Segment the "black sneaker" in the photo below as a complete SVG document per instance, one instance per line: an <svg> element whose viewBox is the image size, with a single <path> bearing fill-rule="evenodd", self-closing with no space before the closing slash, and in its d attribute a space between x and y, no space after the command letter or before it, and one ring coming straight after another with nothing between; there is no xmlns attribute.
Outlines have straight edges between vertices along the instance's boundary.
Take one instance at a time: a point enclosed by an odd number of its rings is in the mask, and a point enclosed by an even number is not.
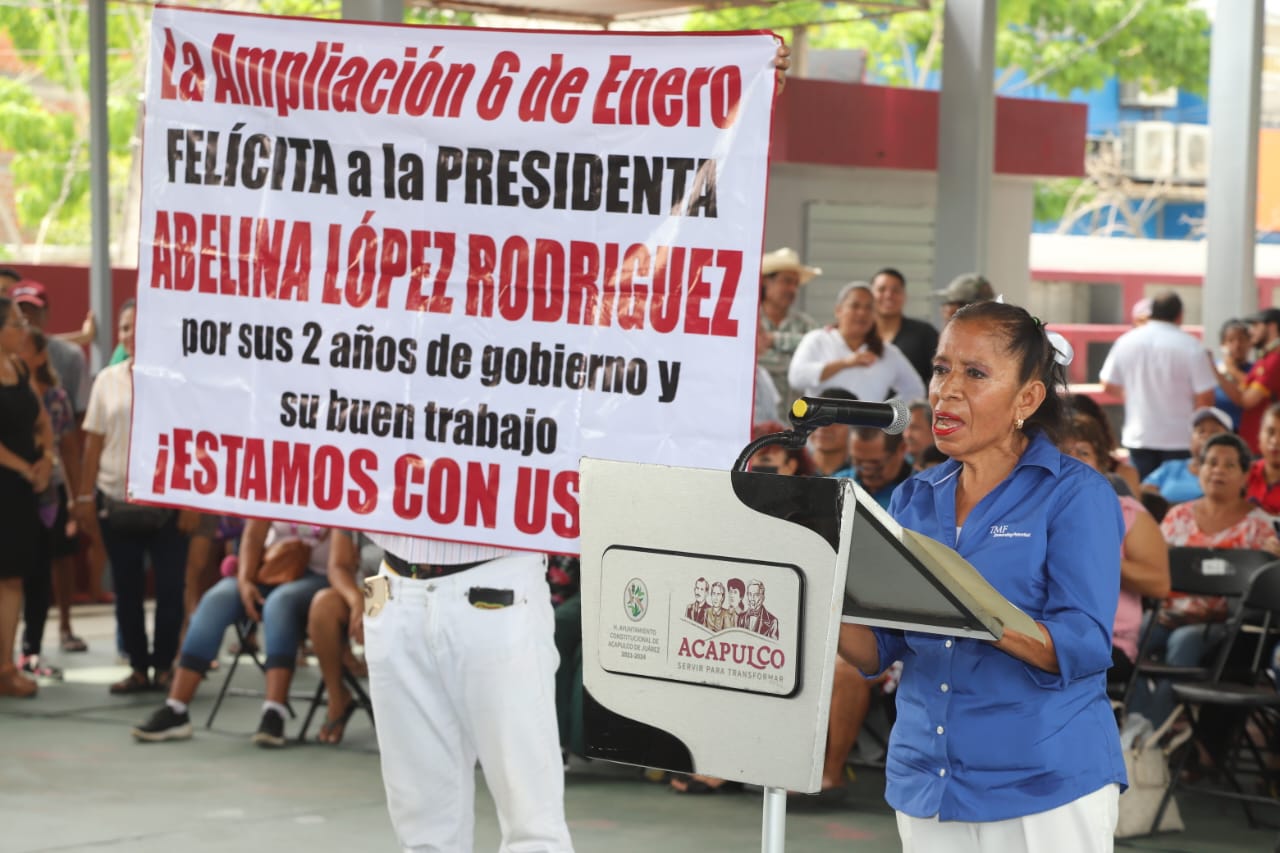
<svg viewBox="0 0 1280 853"><path fill-rule="evenodd" d="M252 743L264 748L277 748L285 746L284 727L284 717L274 709L269 708L263 712L257 732L252 737Z"/></svg>
<svg viewBox="0 0 1280 853"><path fill-rule="evenodd" d="M131 729L134 739L145 742L159 742L173 740L188 739L192 737L192 728L188 712L179 713L173 710L168 704L164 704L144 723Z"/></svg>

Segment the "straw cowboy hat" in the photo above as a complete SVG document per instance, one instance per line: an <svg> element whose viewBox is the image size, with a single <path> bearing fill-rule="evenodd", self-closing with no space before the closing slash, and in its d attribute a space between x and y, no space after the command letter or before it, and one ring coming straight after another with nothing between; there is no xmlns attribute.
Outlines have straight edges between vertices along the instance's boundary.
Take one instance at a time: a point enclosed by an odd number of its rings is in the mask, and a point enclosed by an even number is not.
<svg viewBox="0 0 1280 853"><path fill-rule="evenodd" d="M822 274L822 269L804 265L795 250L785 247L766 254L762 256L761 275L766 276L782 271L795 271L799 278L799 283L803 285L814 277Z"/></svg>

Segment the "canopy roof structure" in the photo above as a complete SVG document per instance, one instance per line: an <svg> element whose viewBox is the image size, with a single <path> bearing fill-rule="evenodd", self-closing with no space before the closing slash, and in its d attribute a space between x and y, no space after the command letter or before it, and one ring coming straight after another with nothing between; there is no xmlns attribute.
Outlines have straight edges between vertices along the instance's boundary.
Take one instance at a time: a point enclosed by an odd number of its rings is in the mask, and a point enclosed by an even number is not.
<svg viewBox="0 0 1280 853"><path fill-rule="evenodd" d="M605 27L657 18L725 8L755 6L764 7L782 5L768 0L721 0L717 2L697 2L689 0L407 0L409 5L571 23L590 24ZM800 18L787 24L794 25L853 20L928 9L931 0L836 0L821 4L825 14L810 20Z"/></svg>

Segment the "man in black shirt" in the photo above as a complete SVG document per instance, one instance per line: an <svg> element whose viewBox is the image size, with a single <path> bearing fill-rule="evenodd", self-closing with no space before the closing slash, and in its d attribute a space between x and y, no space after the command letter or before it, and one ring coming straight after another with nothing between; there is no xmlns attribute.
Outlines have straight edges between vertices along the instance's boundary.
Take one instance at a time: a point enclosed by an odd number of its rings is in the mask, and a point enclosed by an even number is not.
<svg viewBox="0 0 1280 853"><path fill-rule="evenodd" d="M904 316L902 312L906 299L905 291L906 283L903 274L894 268L884 268L876 273L871 282L877 329L882 340L893 343L903 352L916 370L927 388L931 377L932 363L938 340L938 332L930 323Z"/></svg>

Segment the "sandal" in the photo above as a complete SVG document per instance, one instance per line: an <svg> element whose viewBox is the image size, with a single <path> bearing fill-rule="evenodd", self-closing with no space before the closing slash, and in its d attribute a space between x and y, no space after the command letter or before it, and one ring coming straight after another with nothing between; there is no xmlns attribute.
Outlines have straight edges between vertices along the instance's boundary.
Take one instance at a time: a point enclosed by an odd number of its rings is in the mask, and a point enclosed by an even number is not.
<svg viewBox="0 0 1280 853"><path fill-rule="evenodd" d="M321 726L316 737L316 743L328 745L337 745L341 743L345 734L345 728L358 706L353 696L347 694L347 703L342 713L335 719L326 719Z"/></svg>
<svg viewBox="0 0 1280 853"><path fill-rule="evenodd" d="M79 637L69 632L65 632L61 637L60 647L63 652L73 653L78 652L86 652L88 648L87 644Z"/></svg>
<svg viewBox="0 0 1280 853"><path fill-rule="evenodd" d="M55 679L59 681L63 679L63 673L61 669L41 662L39 656L35 654L21 656L19 667L22 672L33 678L38 677Z"/></svg>
<svg viewBox="0 0 1280 853"><path fill-rule="evenodd" d="M694 794L699 795L723 793L738 793L744 790L743 783L682 774L673 774L670 783L671 789L679 794Z"/></svg>
<svg viewBox="0 0 1280 853"><path fill-rule="evenodd" d="M138 671L134 670L128 677L110 685L109 692L113 695L124 695L151 691L152 687L151 682L145 671Z"/></svg>

